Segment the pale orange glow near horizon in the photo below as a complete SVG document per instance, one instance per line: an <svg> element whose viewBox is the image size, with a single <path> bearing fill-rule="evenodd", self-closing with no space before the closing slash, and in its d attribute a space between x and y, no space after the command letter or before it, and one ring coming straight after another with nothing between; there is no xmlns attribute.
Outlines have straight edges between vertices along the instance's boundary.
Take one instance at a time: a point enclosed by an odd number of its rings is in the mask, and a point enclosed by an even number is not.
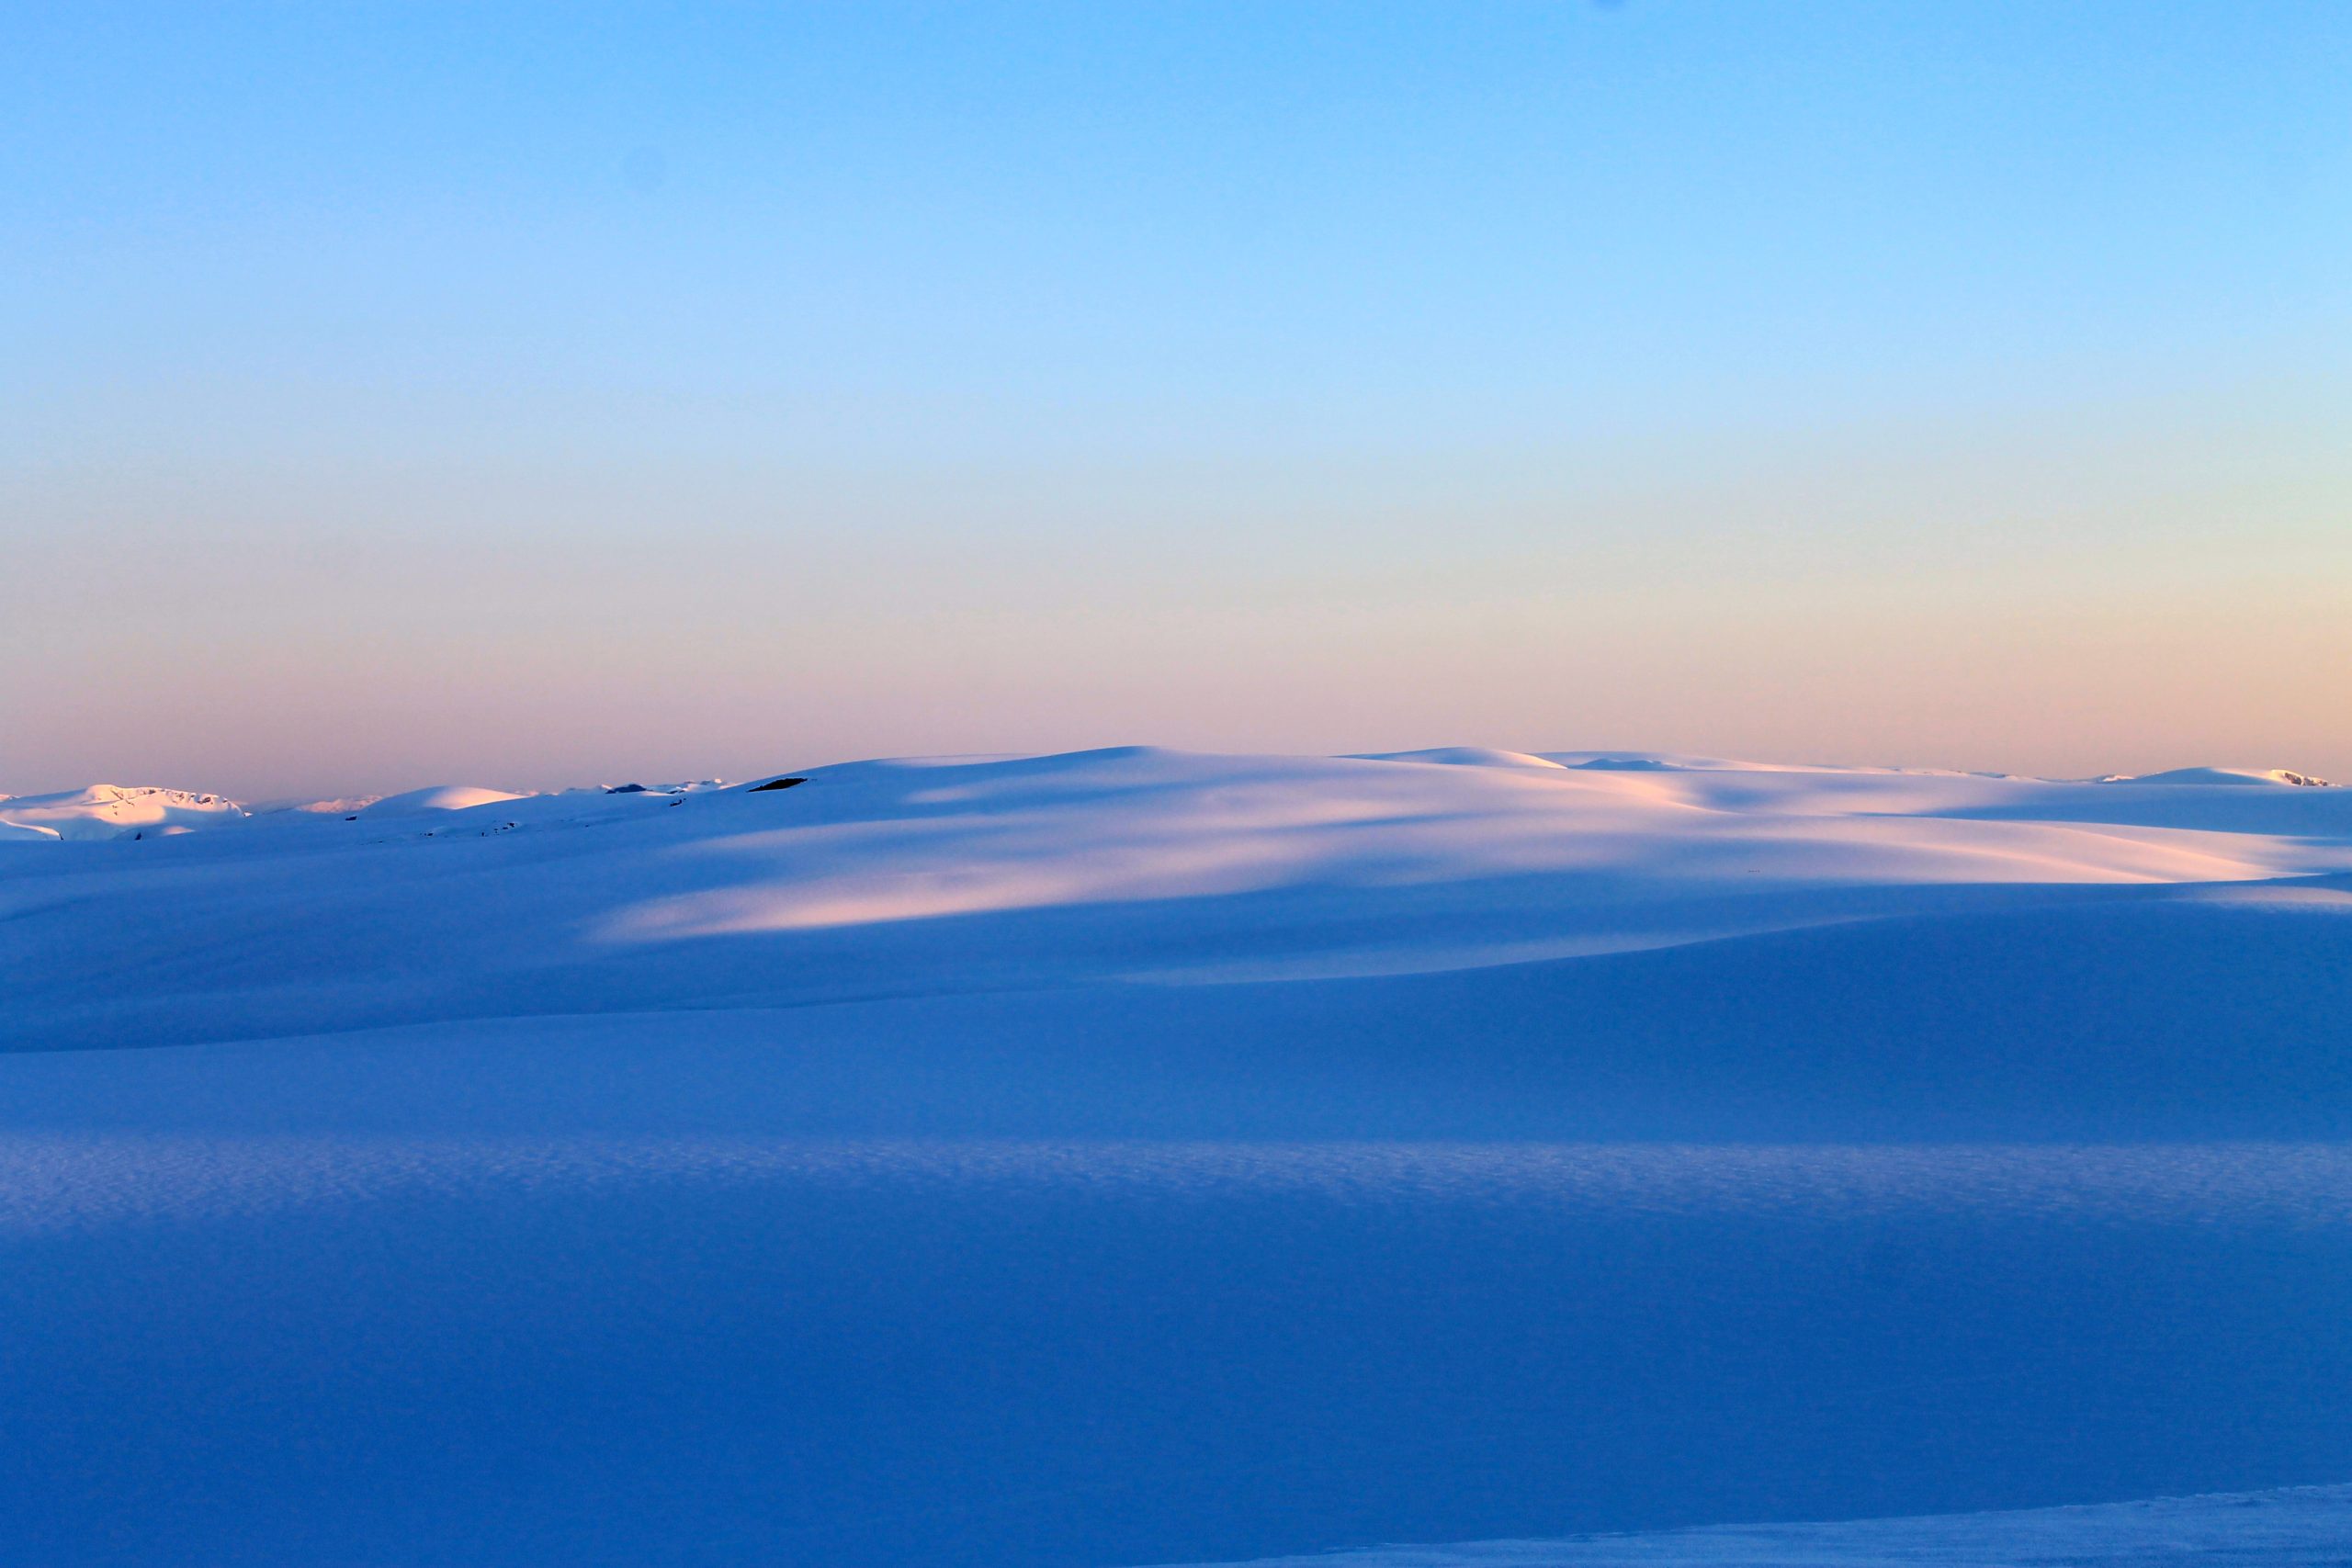
<svg viewBox="0 0 2352 1568"><path fill-rule="evenodd" d="M2214 763L2352 774L2352 124L2342 112L2352 28L2326 7L1376 6L1330 27L1288 10L1024 8L985 25L853 7L748 9L684 28L649 11L587 27L462 9L363 28L336 14L26 20L0 235L0 793L146 782L263 796L728 774L885 754L1052 750L1125 742L1327 753L1473 742L1529 750L1603 747L2076 775Z"/></svg>
<svg viewBox="0 0 2352 1568"><path fill-rule="evenodd" d="M99 780L219 789L248 797L358 794L452 780L532 788L634 777L739 776L872 755L1055 750L1118 743L1331 753L1471 742L1532 751L1607 748L2075 776L2211 762L2352 774L2344 615L2352 578L2352 461L2289 418L2232 431L2215 400L2054 415L2033 430L1856 431L1673 463L1656 443L1613 452L1442 454L1410 462L1208 475L1165 464L1068 477L1007 468L922 491L899 476L762 470L668 486L640 474L538 491L395 471L379 485L281 479L274 500L202 469L172 487L151 476L51 482L88 525L30 540L6 593L14 662L0 788L17 795ZM368 508L449 519L436 530L404 528Z"/></svg>

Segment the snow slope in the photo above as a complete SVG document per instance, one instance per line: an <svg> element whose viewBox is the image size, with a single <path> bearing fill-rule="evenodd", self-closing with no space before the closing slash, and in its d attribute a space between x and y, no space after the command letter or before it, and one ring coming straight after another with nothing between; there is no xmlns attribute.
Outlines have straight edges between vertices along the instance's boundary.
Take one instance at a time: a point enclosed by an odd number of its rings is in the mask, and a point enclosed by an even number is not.
<svg viewBox="0 0 2352 1568"><path fill-rule="evenodd" d="M465 1017L749 1005L1147 979L1192 982L1360 976L1600 953L1873 918L2208 901L2232 887L2323 901L2342 892L2314 879L2352 872L2352 792L2061 784L1948 774L1751 768L1659 773L1123 751L1013 761L876 762L820 769L793 791L503 797L464 808L334 818L279 813L224 832L72 855L13 856L0 883L0 957L24 976L0 1039L21 1045L164 1044ZM135 950L102 933L138 930Z"/></svg>
<svg viewBox="0 0 2352 1568"><path fill-rule="evenodd" d="M802 786L450 798L429 809L225 817L212 832L23 844L0 856L0 1517L24 1561L69 1562L1087 1564L1241 1561L1396 1540L1470 1541L1805 1518L1883 1518L2343 1482L2352 1466L2352 791L2177 780L2119 784L1467 749L1376 760L1212 756L1130 749L1048 758L904 760L809 770ZM1725 1550L1909 1551L1973 1537L1706 1537ZM2269 1552L2249 1509L2181 1524Z"/></svg>
<svg viewBox="0 0 2352 1568"><path fill-rule="evenodd" d="M1715 1564L1722 1568L1898 1568L1909 1564L1947 1564L1956 1568L2154 1568L2154 1564L2228 1563L2282 1568L2341 1564L2352 1547L2352 1487L2317 1487L2142 1501L2131 1504L1844 1523L1722 1528L1555 1541L1484 1542L1448 1548L1404 1548L1261 1561L1252 1568L1668 1568Z"/></svg>
<svg viewBox="0 0 2352 1568"><path fill-rule="evenodd" d="M2139 784L2262 785L2310 787L2332 787L2329 781L2289 770L2261 770L2202 767L2174 770L2162 773L2113 781Z"/></svg>

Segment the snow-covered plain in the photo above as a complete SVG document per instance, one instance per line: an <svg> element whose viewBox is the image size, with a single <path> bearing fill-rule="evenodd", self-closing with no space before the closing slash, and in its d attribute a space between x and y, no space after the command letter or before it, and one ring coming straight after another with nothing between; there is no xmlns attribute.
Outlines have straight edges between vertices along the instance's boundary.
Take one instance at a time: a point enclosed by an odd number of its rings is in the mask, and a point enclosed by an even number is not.
<svg viewBox="0 0 2352 1568"><path fill-rule="evenodd" d="M1341 1547L2040 1507L2344 1482L2352 1459L2352 793L2257 769L2087 782L1464 748L1381 758L1229 757L1140 750L821 767L789 789L681 785L527 795L455 784L321 810L244 811L215 797L105 790L1 803L0 1542L25 1562L1108 1564L1259 1559ZM1883 1536L1708 1536L1430 1550L1371 1562L2005 1561L1908 1551ZM2281 1509L2200 1504L2236 1562L2352 1557L2340 1494L2295 1493L2293 1541L2232 1529Z"/></svg>

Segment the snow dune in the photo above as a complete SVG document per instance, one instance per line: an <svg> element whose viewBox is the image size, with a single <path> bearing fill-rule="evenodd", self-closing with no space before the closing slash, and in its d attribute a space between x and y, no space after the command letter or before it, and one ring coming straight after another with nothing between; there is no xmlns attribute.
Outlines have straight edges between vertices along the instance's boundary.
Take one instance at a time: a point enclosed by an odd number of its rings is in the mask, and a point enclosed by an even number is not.
<svg viewBox="0 0 2352 1568"><path fill-rule="evenodd" d="M1219 757L1135 748L1056 757L897 760L806 770L793 790L424 791L354 812L241 813L200 795L111 803L206 830L125 837L100 795L0 806L33 833L0 856L0 1508L25 1562L410 1564L820 1562L830 1568L1041 1568L1258 1561L1394 1541L1473 1542L1311 1560L1406 1564L1888 1562L2318 1562L2352 1557L2336 1492L2030 1512L2345 1481L2352 1461L2352 791L2211 778L2069 782L1606 753Z"/></svg>

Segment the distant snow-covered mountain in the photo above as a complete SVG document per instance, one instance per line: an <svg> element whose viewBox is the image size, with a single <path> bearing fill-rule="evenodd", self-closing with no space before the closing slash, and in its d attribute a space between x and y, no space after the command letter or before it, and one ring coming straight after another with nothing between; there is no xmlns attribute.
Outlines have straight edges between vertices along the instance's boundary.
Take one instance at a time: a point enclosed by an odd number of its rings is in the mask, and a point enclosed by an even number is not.
<svg viewBox="0 0 2352 1568"><path fill-rule="evenodd" d="M247 818L245 807L223 796L154 786L126 787L101 784L74 791L28 796L0 796L0 838L40 840L105 840L135 833L173 833Z"/></svg>

